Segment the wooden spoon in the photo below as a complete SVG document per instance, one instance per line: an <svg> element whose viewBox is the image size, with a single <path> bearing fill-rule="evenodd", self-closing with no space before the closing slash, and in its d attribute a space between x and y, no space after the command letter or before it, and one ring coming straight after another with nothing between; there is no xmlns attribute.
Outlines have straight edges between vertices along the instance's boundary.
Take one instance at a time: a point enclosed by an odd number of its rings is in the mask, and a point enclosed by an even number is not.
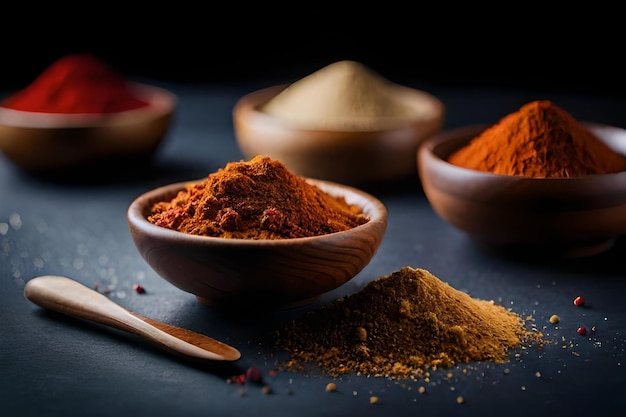
<svg viewBox="0 0 626 417"><path fill-rule="evenodd" d="M65 314L92 321L135 334L175 354L194 359L203 359L217 361L235 361L241 357L240 351L233 347L204 335L185 329L166 324L140 315L130 311L117 304L105 296L67 277L47 275L30 279L25 285L24 292L26 298L39 306Z"/></svg>

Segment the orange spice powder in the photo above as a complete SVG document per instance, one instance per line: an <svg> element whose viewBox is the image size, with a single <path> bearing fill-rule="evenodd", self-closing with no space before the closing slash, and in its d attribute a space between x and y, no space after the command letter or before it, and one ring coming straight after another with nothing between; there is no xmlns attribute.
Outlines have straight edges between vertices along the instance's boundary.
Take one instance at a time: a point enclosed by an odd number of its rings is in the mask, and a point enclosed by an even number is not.
<svg viewBox="0 0 626 417"><path fill-rule="evenodd" d="M156 225L191 234L214 237L249 239L279 239L317 236L346 230L365 223L369 220L360 207L346 203L344 198L330 195L301 177L292 173L281 162L259 155L248 161L231 162L202 181L189 185L170 201L160 202L153 205L148 220Z"/></svg>
<svg viewBox="0 0 626 417"><path fill-rule="evenodd" d="M613 150L570 114L546 99L528 103L515 112L508 115L473 139L469 144L450 155L447 161L452 164L471 169L498 174L527 176L538 178L559 178L614 173L626 170L626 157Z"/></svg>

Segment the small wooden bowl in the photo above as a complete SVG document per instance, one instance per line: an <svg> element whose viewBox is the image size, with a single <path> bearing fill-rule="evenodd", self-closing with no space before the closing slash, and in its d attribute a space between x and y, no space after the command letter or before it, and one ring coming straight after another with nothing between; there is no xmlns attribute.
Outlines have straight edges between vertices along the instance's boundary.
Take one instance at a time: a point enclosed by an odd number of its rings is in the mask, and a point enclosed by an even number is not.
<svg viewBox="0 0 626 417"><path fill-rule="evenodd" d="M100 114L68 114L29 112L0 107L0 150L11 161L25 170L35 172L44 172L86 166L92 163L117 158L131 158L149 156L156 150L165 135L176 106L176 97L168 91L161 88L139 83L131 83L131 89L137 97L149 102L148 106L138 109L114 113Z"/></svg>
<svg viewBox="0 0 626 417"><path fill-rule="evenodd" d="M581 257L594 255L609 249L619 235L626 234L626 171L612 174L596 175L574 178L540 178L500 175L467 169L448 163L447 158L454 151L465 145L488 126L479 125L455 129L435 135L423 143L417 154L420 178L425 194L435 211L453 226L463 231L489 249L535 256ZM600 124L584 123L590 130L619 153L626 155L626 130Z"/></svg>
<svg viewBox="0 0 626 417"><path fill-rule="evenodd" d="M233 117L237 143L242 153L249 159L257 155L265 155L281 161L293 172L302 176L356 185L371 182L380 182L407 178L416 175L415 154L422 140L440 130L443 124L445 109L441 101L428 93L406 87L399 86L398 91L408 103L431 107L430 116L403 124L390 126L376 130L328 130L303 128L261 111L260 107L287 87L287 85L278 85L250 93L240 98L234 106Z"/></svg>
<svg viewBox="0 0 626 417"><path fill-rule="evenodd" d="M145 193L134 200L129 207L127 217L132 238L140 254L159 275L177 287L196 296L201 303L222 310L279 310L306 305L317 301L320 295L336 288L349 281L367 265L377 251L387 227L387 210L381 202L372 196L355 188L319 180L307 180L329 194L344 197L347 203L359 205L369 218L369 222L346 231L319 236L289 239L269 240L233 239L192 235L157 226L147 220L150 207L155 203L172 199L188 183L177 183L161 187Z"/></svg>

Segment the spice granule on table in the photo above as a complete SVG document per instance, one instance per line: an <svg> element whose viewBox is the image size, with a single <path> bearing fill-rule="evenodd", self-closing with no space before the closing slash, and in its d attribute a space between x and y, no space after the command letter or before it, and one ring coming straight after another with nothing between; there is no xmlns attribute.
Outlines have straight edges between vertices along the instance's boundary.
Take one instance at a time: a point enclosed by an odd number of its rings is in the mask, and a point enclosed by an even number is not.
<svg viewBox="0 0 626 417"><path fill-rule="evenodd" d="M347 230L365 223L370 219L359 206L347 202L344 197L331 195L299 176L289 171L283 163L265 156L259 155L248 161L230 162L200 182L189 184L170 201L158 202L153 205L147 220L157 225L190 234L214 237L249 239L279 239L317 236Z"/></svg>
<svg viewBox="0 0 626 417"><path fill-rule="evenodd" d="M288 354L288 359L276 364L280 369L307 373L314 365L324 373L334 377L351 372L371 376L381 376L399 379L419 379L427 369L447 368L459 363L478 362L507 362L510 350L541 341L543 335L538 331L528 329L524 320L514 312L490 301L477 299L455 289L426 270L406 267L372 281L359 292L338 299L318 309L309 311L281 325L271 337L275 348Z"/></svg>

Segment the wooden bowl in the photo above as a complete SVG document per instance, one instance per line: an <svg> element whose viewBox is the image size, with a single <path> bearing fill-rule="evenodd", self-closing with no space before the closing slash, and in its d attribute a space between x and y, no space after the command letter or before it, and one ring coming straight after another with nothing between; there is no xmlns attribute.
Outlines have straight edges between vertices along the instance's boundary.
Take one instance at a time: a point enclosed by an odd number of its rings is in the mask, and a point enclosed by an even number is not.
<svg viewBox="0 0 626 417"><path fill-rule="evenodd" d="M600 253L610 249L617 237L626 233L626 172L571 178L540 178L500 175L467 169L446 162L449 155L480 134L488 126L478 125L442 132L430 138L423 143L417 154L420 179L426 196L436 213L450 224L466 233L486 248L507 252L535 256L584 257ZM619 153L626 155L626 129L591 123L583 123L596 135Z"/></svg>
<svg viewBox="0 0 626 417"><path fill-rule="evenodd" d="M218 309L246 311L250 309L277 310L307 305L318 300L320 295L341 286L360 272L370 261L379 247L387 226L387 210L381 202L369 194L351 187L324 181L306 179L329 194L344 197L347 203L359 205L369 218L368 222L346 231L311 237L271 240L234 239L193 235L180 232L155 225L147 220L149 209L155 202L171 200L187 183L177 183L161 187L145 193L134 200L129 207L127 217L132 238L140 254L160 276L182 290L195 295L201 303Z"/></svg>
<svg viewBox="0 0 626 417"><path fill-rule="evenodd" d="M240 98L234 106L233 117L237 143L242 153L249 159L257 155L265 155L281 161L293 172L302 176L356 185L363 183L396 180L416 175L415 154L419 145L423 139L439 131L443 125L444 115L444 106L440 100L425 92L405 87L399 86L398 90L405 101L422 107L430 106L429 116L399 125L394 125L374 130L328 130L304 128L263 112L259 108L287 87L287 85L279 85L255 91Z"/></svg>
<svg viewBox="0 0 626 417"><path fill-rule="evenodd" d="M130 87L137 97L149 102L148 106L138 109L114 113L100 114L68 114L29 112L0 107L0 151L11 161L25 170L35 172L47 172L75 167L89 166L90 163L117 158L129 158L149 156L157 149L167 131L171 118L176 106L176 97L168 91L161 88L139 83L132 83Z"/></svg>

